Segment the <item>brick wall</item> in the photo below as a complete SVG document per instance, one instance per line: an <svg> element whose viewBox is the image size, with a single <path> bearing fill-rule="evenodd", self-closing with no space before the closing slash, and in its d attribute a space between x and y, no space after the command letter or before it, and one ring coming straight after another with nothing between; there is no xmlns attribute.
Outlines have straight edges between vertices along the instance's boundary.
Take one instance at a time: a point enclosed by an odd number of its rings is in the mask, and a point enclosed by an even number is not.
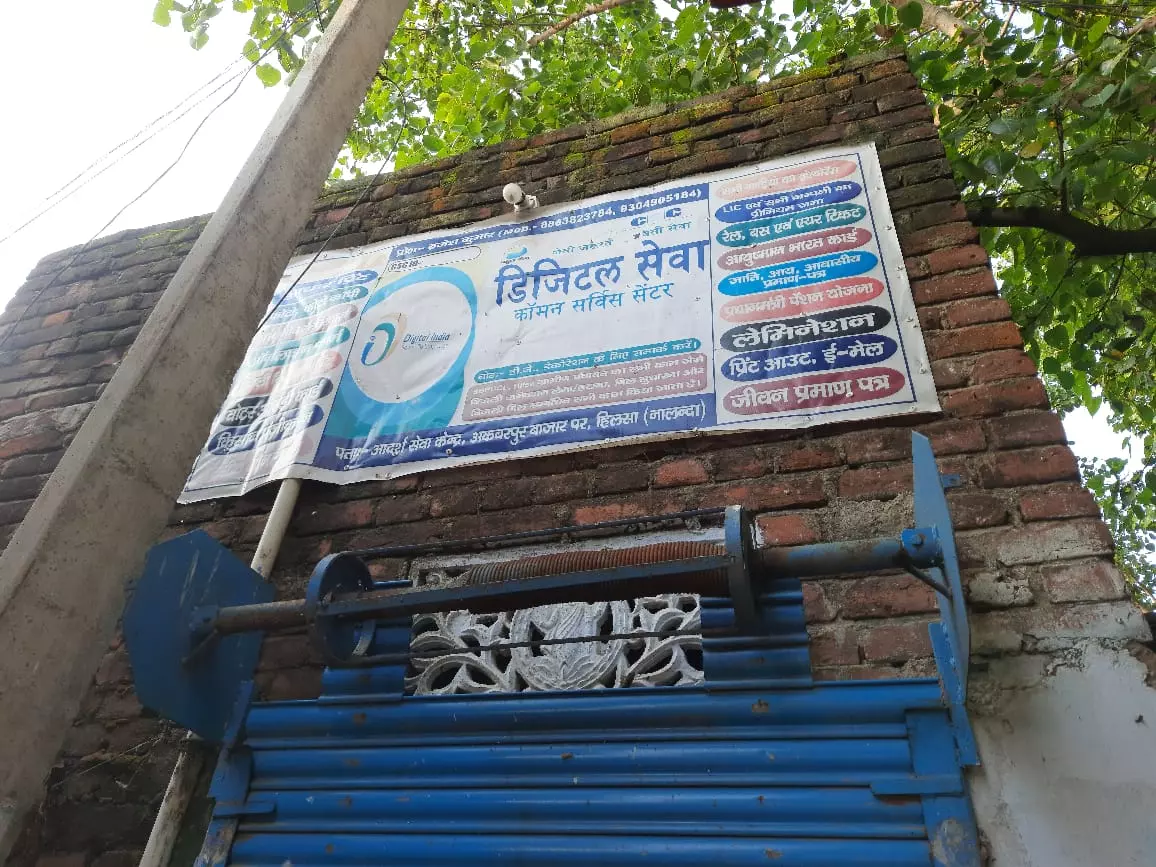
<svg viewBox="0 0 1156 867"><path fill-rule="evenodd" d="M1123 642L1140 634L1143 625L1111 563L1111 541L1089 494L1079 484L1076 464L1004 301L998 297L986 254L965 215L929 110L902 57L855 57L839 65L670 106L650 106L602 121L487 148L384 177L360 206L356 186L323 197L302 241L302 252L314 250L339 225L334 246L351 246L480 220L504 212L500 187L517 180L548 204L610 192L841 142L875 140L944 410L940 414L788 432L731 435L603 449L339 487L307 483L273 578L284 595L297 595L319 557L343 548L449 539L736 503L757 511L759 530L769 545L858 538L897 530L911 521L910 429L929 435L943 471L961 475L964 485L948 494L966 571L977 673L999 656L1050 650L1076 635ZM21 319L3 350L3 420L0 431L0 511L9 525L20 518L203 221L188 222L107 239L89 250L22 316L24 309L70 253L55 254L39 266L0 322ZM53 774L45 806L31 821L14 863L125 864L141 846L172 758L173 733L139 714L124 650L114 647L105 660ZM868 678L924 675L934 671L925 625L936 616L933 593L907 576L808 581L805 596L819 678ZM172 533L200 525L244 557L254 549L273 495L271 487L244 498L177 508ZM320 669L301 638L267 640L258 685L267 697L315 696ZM395 575L398 563L375 563L379 577Z"/></svg>

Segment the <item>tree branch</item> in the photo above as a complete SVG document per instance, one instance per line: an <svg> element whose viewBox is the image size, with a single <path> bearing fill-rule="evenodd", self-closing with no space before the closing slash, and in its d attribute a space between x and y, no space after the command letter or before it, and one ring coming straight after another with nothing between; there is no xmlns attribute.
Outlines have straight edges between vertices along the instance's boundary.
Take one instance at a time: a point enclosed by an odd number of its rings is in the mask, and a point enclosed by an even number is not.
<svg viewBox="0 0 1156 867"><path fill-rule="evenodd" d="M1114 229L1091 223L1057 209L1037 207L1006 207L973 204L967 208L968 219L976 226L1037 228L1057 235L1074 244L1074 255L1078 257L1113 256L1141 253L1156 253L1156 228L1138 229Z"/></svg>
<svg viewBox="0 0 1156 867"><path fill-rule="evenodd" d="M540 33L530 38L528 46L532 48L548 40L581 20L601 13L610 9L636 2L636 0L602 0L602 2L591 4L578 12L567 16Z"/></svg>
<svg viewBox="0 0 1156 867"><path fill-rule="evenodd" d="M976 40L978 44L987 44L980 32L960 18L929 0L887 0L897 11L912 2L917 3L923 10L923 24L930 26L949 38L963 38Z"/></svg>
<svg viewBox="0 0 1156 867"><path fill-rule="evenodd" d="M1133 27L1127 31L1126 36L1131 37L1138 35L1145 32L1156 30L1156 13L1142 20Z"/></svg>

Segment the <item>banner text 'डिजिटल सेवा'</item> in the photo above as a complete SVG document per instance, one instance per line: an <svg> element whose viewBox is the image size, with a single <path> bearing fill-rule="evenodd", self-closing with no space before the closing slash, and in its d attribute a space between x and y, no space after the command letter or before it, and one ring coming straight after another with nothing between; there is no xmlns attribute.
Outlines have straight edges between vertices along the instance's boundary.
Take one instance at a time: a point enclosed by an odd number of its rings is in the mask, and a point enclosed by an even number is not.
<svg viewBox="0 0 1156 867"><path fill-rule="evenodd" d="M295 476L342 484L444 467L697 433L789 428L939 409L874 146L822 150L619 194L510 215L466 228L327 253L308 269L309 256L291 262L187 482L182 502L241 494L271 480Z"/></svg>

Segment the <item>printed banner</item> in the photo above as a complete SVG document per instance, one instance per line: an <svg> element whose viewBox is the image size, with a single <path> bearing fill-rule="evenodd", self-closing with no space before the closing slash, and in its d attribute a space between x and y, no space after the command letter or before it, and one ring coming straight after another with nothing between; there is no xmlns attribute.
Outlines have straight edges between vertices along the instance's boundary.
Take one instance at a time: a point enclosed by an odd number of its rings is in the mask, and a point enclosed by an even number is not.
<svg viewBox="0 0 1156 867"><path fill-rule="evenodd" d="M396 476L430 469L634 441L717 432L786 428L939 409L874 146L825 150L568 205L536 209L458 230L418 236L296 260L289 266L188 480L182 502L241 494L275 478L298 477L340 483Z"/></svg>

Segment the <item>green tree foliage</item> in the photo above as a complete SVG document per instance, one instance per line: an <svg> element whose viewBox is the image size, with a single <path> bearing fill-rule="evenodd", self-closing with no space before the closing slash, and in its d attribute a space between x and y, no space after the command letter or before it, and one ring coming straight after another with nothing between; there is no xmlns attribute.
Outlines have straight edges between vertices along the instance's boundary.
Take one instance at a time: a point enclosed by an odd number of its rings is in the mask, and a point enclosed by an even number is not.
<svg viewBox="0 0 1156 867"><path fill-rule="evenodd" d="M1002 286L1058 409L1107 409L1111 423L1142 451L1146 470L1130 474L1119 461L1085 463L1083 471L1117 536L1121 562L1137 594L1151 603L1156 587L1151 555L1156 545L1156 447L1156 9L1150 4L969 0L795 0L789 13L769 3L715 11L702 0L478 0L413 0L340 157L338 173L392 154L398 167L613 114L633 106L678 100L825 64L835 57L895 46L904 48L932 103L972 220L982 228ZM212 18L225 9L250 16L250 37L242 52L268 86L293 77L332 17L340 0L158 0L153 15L158 24L180 23L197 48L209 37Z"/></svg>

